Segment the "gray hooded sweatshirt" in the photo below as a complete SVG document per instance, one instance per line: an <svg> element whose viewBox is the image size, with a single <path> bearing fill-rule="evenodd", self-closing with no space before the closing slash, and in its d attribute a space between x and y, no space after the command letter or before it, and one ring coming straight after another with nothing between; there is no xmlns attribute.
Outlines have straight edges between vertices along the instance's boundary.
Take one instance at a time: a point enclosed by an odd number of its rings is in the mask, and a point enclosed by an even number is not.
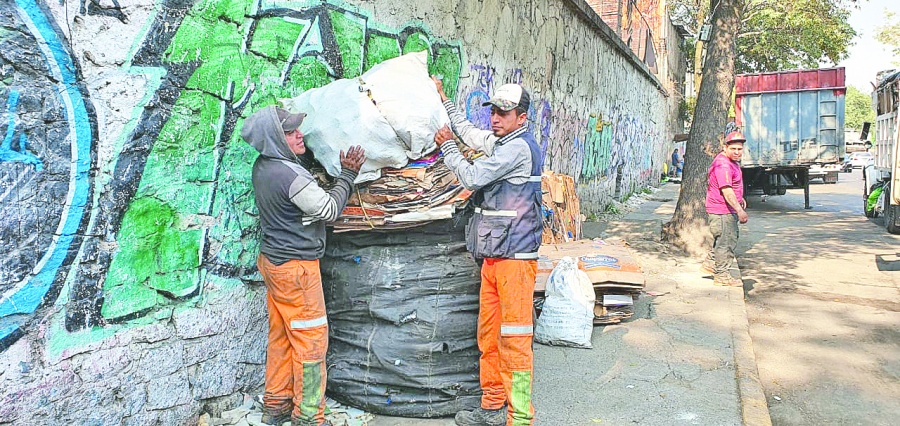
<svg viewBox="0 0 900 426"><path fill-rule="evenodd" d="M302 166L300 160L289 148L274 106L269 106L256 112L245 120L241 132L242 138L260 153L253 166L252 176L256 205L260 215L261 237L260 252L274 264L279 265L292 259L311 260L322 258L325 246L325 223L336 220L346 204L357 173L344 167L333 188L327 192L320 188L307 169Z"/></svg>

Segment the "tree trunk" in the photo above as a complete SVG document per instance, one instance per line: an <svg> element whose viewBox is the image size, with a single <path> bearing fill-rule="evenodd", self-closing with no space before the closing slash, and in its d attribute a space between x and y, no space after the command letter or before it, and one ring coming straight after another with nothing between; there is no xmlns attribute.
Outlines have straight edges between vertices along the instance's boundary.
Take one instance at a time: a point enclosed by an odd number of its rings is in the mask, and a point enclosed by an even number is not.
<svg viewBox="0 0 900 426"><path fill-rule="evenodd" d="M708 252L712 240L708 228L705 201L709 167L714 156L720 151L735 79L734 62L736 51L736 38L741 24L740 11L744 0L711 0L710 13L712 20L711 38L708 44L701 83L689 137L686 146L682 186L672 221L664 225L663 239L695 256L701 256Z"/></svg>

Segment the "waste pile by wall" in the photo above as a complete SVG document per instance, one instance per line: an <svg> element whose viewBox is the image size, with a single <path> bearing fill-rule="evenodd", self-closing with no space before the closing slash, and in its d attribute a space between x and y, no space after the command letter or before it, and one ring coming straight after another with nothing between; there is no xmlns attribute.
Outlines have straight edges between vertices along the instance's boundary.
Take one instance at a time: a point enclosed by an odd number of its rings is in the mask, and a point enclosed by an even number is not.
<svg viewBox="0 0 900 426"><path fill-rule="evenodd" d="M582 212L587 216L657 180L668 152L670 97L664 86L582 0L412 1L103 0L84 2L0 1L0 241L0 424L177 424L193 422L202 410L215 415L221 407L240 400L239 392L258 393L263 380L265 325L264 291L255 268L258 246L258 225L249 173L256 154L238 137L244 118L257 109L341 78L354 78L380 62L407 52L427 50L429 73L442 75L447 93L474 124L488 129L489 111L480 106L502 83L519 82L531 91L533 103L527 115L548 169L573 177Z"/></svg>

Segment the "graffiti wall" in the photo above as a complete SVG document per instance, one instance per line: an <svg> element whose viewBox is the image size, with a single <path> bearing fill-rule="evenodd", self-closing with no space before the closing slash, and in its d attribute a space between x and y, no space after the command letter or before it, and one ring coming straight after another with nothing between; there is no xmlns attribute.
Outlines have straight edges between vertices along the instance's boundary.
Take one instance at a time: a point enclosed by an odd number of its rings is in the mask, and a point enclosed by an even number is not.
<svg viewBox="0 0 900 426"><path fill-rule="evenodd" d="M518 82L533 92L529 123L541 146L546 168L575 176L586 214L602 210L606 205L658 180L672 131L666 127L669 98L660 84L579 0L489 1L447 1L97 0L74 2L7 0L0 4L0 231L0 423L77 421L81 424L175 424L235 403L243 392L256 392L262 382L266 327L264 293L255 270L258 227L249 176L255 152L238 137L244 118L259 108L341 78L354 78L379 62L411 51L428 51L430 72L443 77L447 91L478 127L489 128L489 114L481 105L501 83Z"/></svg>

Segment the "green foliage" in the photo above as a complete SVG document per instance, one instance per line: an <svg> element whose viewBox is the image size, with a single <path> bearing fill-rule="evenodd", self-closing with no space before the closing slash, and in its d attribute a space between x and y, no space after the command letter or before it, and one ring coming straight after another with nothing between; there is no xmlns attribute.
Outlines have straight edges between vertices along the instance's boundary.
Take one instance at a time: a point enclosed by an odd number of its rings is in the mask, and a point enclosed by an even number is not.
<svg viewBox="0 0 900 426"><path fill-rule="evenodd" d="M849 5L856 4L856 0L743 0L742 17L743 23L738 35L735 68L737 73L764 72L803 68L819 68L821 63L837 63L848 56L848 50L856 33L847 21L850 14ZM701 24L695 21L697 16L706 16L710 5L708 0L672 0L671 10L681 10L681 16L694 19L688 26L697 29Z"/></svg>
<svg viewBox="0 0 900 426"><path fill-rule="evenodd" d="M620 209L617 207L615 203L611 203L607 205L605 209L605 213L610 214L616 215L621 213Z"/></svg>
<svg viewBox="0 0 900 426"><path fill-rule="evenodd" d="M850 13L847 0L796 0L792 1L770 0L746 0L743 27L738 36L735 66L738 73L776 71L801 68L818 68L822 62L837 63L848 56L848 50L856 33L847 20Z"/></svg>
<svg viewBox="0 0 900 426"><path fill-rule="evenodd" d="M886 24L876 27L875 38L879 42L891 47L894 55L896 56L900 56L900 20L895 19L897 18L895 13L885 10L885 20ZM900 63L900 62L895 61L895 63Z"/></svg>
<svg viewBox="0 0 900 426"><path fill-rule="evenodd" d="M681 100L679 104L679 118L685 121L685 126L689 126L693 119L696 105L696 97L691 96Z"/></svg>
<svg viewBox="0 0 900 426"><path fill-rule="evenodd" d="M875 117L875 112L872 106L871 97L852 86L848 86L845 98L845 128L858 130L862 129L862 123L867 122L874 123Z"/></svg>

